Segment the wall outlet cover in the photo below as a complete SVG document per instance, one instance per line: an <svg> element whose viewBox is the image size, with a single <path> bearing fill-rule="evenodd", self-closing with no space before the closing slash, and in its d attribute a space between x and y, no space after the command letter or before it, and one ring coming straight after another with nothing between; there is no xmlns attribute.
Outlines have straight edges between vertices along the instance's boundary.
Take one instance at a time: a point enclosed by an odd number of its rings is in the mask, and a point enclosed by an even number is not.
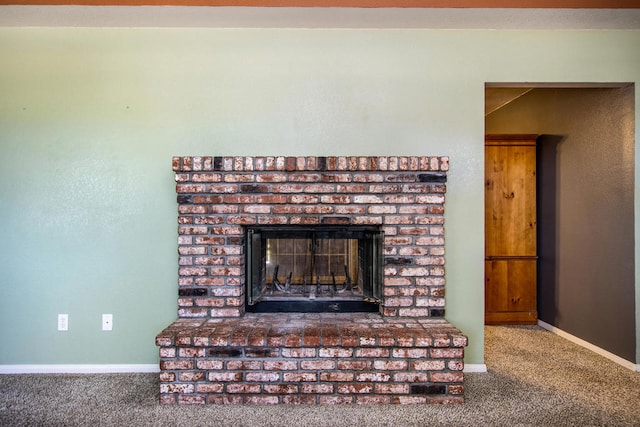
<svg viewBox="0 0 640 427"><path fill-rule="evenodd" d="M113 327L113 315L111 314L103 314L102 317L102 330L105 331L111 331Z"/></svg>
<svg viewBox="0 0 640 427"><path fill-rule="evenodd" d="M68 331L68 314L58 314L58 331Z"/></svg>

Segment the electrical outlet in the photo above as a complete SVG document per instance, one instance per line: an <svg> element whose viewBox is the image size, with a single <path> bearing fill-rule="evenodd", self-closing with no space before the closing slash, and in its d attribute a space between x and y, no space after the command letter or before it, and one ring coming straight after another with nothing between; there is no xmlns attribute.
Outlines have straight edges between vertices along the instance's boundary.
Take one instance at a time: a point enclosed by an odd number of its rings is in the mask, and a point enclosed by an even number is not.
<svg viewBox="0 0 640 427"><path fill-rule="evenodd" d="M58 314L58 331L68 331L68 314Z"/></svg>
<svg viewBox="0 0 640 427"><path fill-rule="evenodd" d="M113 315L111 314L102 314L102 330L105 331L111 331L113 327Z"/></svg>

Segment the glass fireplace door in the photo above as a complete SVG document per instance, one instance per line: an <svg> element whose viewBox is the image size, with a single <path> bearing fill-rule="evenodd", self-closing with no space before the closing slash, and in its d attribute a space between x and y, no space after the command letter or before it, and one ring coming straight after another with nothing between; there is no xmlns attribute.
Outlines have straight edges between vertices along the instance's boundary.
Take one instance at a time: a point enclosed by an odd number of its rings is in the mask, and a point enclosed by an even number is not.
<svg viewBox="0 0 640 427"><path fill-rule="evenodd" d="M271 227L267 228L249 228L247 234L247 299L249 311L292 311L309 312L332 311L377 311L380 297L381 277L381 231L371 228L289 227Z"/></svg>

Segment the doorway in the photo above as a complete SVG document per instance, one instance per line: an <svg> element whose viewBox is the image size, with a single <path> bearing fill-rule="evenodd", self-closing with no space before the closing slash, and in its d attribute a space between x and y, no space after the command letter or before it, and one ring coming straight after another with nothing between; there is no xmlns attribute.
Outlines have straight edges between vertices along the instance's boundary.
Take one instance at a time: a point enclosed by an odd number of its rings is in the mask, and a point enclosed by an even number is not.
<svg viewBox="0 0 640 427"><path fill-rule="evenodd" d="M485 117L485 133L526 133L539 134L537 157L538 276L537 285L537 307L540 320L628 360L635 359L634 172L634 86L630 84L600 85L522 85L488 84L485 89L486 112Z"/></svg>

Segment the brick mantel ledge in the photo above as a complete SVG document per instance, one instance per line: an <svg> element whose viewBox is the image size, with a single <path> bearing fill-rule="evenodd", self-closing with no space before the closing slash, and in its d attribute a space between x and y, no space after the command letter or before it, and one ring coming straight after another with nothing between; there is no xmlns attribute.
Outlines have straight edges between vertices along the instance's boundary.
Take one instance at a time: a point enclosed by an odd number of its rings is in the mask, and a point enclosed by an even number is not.
<svg viewBox="0 0 640 427"><path fill-rule="evenodd" d="M276 404L283 403L324 404L349 403L389 403L408 404L431 403L460 403L464 402L463 359L467 337L444 319L426 318L390 318L371 313L311 314L289 313L249 314L238 318L178 319L155 337L160 349L160 403Z"/></svg>

